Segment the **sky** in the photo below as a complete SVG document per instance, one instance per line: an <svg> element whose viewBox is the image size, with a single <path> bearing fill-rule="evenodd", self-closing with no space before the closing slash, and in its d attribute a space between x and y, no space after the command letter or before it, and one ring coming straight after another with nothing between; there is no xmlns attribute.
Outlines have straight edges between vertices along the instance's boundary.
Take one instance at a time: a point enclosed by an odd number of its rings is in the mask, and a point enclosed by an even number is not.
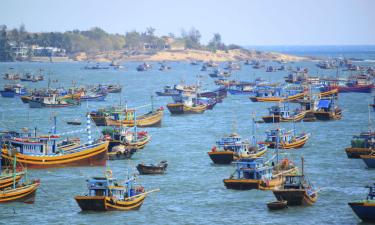
<svg viewBox="0 0 375 225"><path fill-rule="evenodd" d="M148 27L155 27L157 35L165 35L169 33L180 35L182 29L188 30L193 26L202 33L202 42L207 43L212 37L214 33L221 33L223 42L244 45L375 45L375 0L224 0L107 0L0 0L0 24L4 24L11 28L19 27L23 23L28 31L37 32L64 31L76 29L85 30L97 26L111 33L124 33L131 30L143 31Z"/></svg>

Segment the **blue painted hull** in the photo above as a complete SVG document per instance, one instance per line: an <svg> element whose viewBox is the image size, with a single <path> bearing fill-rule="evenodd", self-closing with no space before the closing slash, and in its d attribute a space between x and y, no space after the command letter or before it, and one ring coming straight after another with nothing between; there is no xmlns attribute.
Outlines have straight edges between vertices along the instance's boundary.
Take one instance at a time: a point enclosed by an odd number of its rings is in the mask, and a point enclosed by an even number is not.
<svg viewBox="0 0 375 225"><path fill-rule="evenodd" d="M362 220L368 222L375 222L375 205L373 204L370 206L366 206L361 202L351 202L353 203L348 203L349 205L357 216Z"/></svg>
<svg viewBox="0 0 375 225"><path fill-rule="evenodd" d="M2 97L13 98L17 95L16 94L14 91L0 91L0 93Z"/></svg>
<svg viewBox="0 0 375 225"><path fill-rule="evenodd" d="M228 89L228 92L232 95L255 95L254 92L250 91L246 91L234 90Z"/></svg>
<svg viewBox="0 0 375 225"><path fill-rule="evenodd" d="M364 162L367 166L369 168L375 168L375 158L365 158L361 157Z"/></svg>
<svg viewBox="0 0 375 225"><path fill-rule="evenodd" d="M81 97L81 99L79 100L84 101L104 101L106 97L106 95L99 95L101 96L89 97Z"/></svg>

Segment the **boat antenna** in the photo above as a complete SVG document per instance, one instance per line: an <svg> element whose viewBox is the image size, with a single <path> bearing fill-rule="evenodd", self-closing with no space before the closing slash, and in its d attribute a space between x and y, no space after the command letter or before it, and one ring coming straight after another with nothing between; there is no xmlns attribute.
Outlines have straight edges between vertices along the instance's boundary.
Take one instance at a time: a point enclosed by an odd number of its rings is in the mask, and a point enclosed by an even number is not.
<svg viewBox="0 0 375 225"><path fill-rule="evenodd" d="M371 133L372 124L371 115L370 108L370 104L368 104L368 117L369 129L369 133Z"/></svg>
<svg viewBox="0 0 375 225"><path fill-rule="evenodd" d="M301 164L302 176L304 176L304 158L302 155L301 160Z"/></svg>
<svg viewBox="0 0 375 225"><path fill-rule="evenodd" d="M253 111L252 116L252 145L255 146L256 146L255 130L255 114Z"/></svg>
<svg viewBox="0 0 375 225"><path fill-rule="evenodd" d="M87 129L86 127L87 132L88 142L91 146L92 142L91 131L91 118L89 113L87 113L87 121L86 119L87 125Z"/></svg>

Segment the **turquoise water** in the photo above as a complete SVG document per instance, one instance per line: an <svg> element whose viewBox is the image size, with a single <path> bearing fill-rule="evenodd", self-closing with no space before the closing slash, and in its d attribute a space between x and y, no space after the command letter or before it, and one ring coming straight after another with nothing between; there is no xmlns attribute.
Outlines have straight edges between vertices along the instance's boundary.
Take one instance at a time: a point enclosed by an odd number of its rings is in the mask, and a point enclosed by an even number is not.
<svg viewBox="0 0 375 225"><path fill-rule="evenodd" d="M267 113L266 108L272 104L253 103L245 96L229 96L212 110L201 115L171 116L166 109L161 128L149 128L145 129L152 135L152 141L142 150L133 155L132 160L112 161L108 163L117 178L125 178L126 174L135 172L135 167L139 162L152 163L167 160L169 164L167 174L159 176L139 176L139 182L147 189L160 188L160 192L149 195L139 211L123 212L82 213L74 200L74 196L86 193L86 182L87 177L102 175L105 169L101 167L89 167L36 170L30 170L30 177L41 179L42 184L37 193L36 202L32 205L17 203L0 205L0 224L102 224L106 223L123 224L321 224L356 224L360 222L352 212L346 202L364 198L368 191L363 187L374 181L374 171L366 169L362 160L349 160L343 149L350 144L351 136L368 128L368 103L372 101L371 94L340 94L339 104L343 111L343 120L331 122L296 123L297 130L311 133L311 138L303 149L289 150L291 158L300 163L300 157L304 155L306 172L313 183L321 189L317 203L310 207L290 207L289 209L275 212L268 211L266 203L275 199L271 191L242 191L226 190L222 180L228 177L234 170L233 166L220 166L212 165L207 153L219 137L232 132L234 123L238 133L249 138L251 130L251 114L254 112L258 118ZM175 62L167 64L172 67L172 71L162 72L157 70L159 66L155 62L153 70L145 72L136 72L135 68L140 63L126 63L127 70L83 70L85 63L0 63L0 74L4 73L11 66L20 71L35 71L39 68L45 69L52 79L58 79L59 83L52 86L70 86L73 80L79 84L117 83L124 86L123 94L110 94L105 102L91 102L74 108L52 109L30 109L18 99L10 99L0 98L0 128L16 130L25 127L45 132L52 127L52 114L57 112L58 124L58 133L85 128L66 125L66 121L78 118L85 122L84 116L87 111L114 104L126 103L130 106L138 106L150 103L150 96L165 85L172 85L184 80L188 83L195 83L197 74L203 74L202 82L207 84L207 88L214 87L212 79L205 73L199 71L201 66L192 66L187 63ZM249 66L243 66L241 71L235 72L234 79L251 80L259 76L271 81L281 81L287 72L266 73L262 70L254 70ZM308 67L313 74L329 74L334 75L336 71L318 71L313 62L303 62L290 65ZM270 124L258 124L256 129L259 141L264 138L264 131L275 126ZM155 97L155 106L164 106L172 100L168 97ZM29 87L46 86L48 82L44 81L36 84L26 83ZM282 124L282 127L291 129L293 124ZM7 82L0 78L0 86ZM101 129L93 128L95 134Z"/></svg>

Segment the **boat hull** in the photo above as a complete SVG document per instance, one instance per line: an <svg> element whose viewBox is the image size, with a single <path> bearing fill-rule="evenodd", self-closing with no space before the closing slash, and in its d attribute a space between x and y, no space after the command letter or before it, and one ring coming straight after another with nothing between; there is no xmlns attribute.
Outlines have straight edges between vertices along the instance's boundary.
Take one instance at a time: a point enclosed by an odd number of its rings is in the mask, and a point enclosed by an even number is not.
<svg viewBox="0 0 375 225"><path fill-rule="evenodd" d="M34 182L33 184L21 186L14 189L10 189L1 191L0 194L0 203L5 203L17 201L22 202L29 203L33 203L35 200L35 195L37 190L39 186L39 182Z"/></svg>
<svg viewBox="0 0 375 225"><path fill-rule="evenodd" d="M207 106L205 105L200 105L189 107L191 106L187 106L182 103L171 103L167 105L167 107L171 114L200 114L204 113L207 108Z"/></svg>
<svg viewBox="0 0 375 225"><path fill-rule="evenodd" d="M56 156L32 156L19 153L16 154L17 158L17 162L21 163L29 168L36 169L40 169L62 167L67 167L90 166L105 166L108 156L107 157L108 142L103 142L93 147L74 153ZM9 156L7 149L2 149L2 157L12 161L13 157Z"/></svg>
<svg viewBox="0 0 375 225"><path fill-rule="evenodd" d="M138 163L137 168L138 172L142 175L160 174L164 174L167 167L167 165L161 166L150 166L139 164Z"/></svg>
<svg viewBox="0 0 375 225"><path fill-rule="evenodd" d="M17 94L13 91L0 91L0 95L3 97L10 98L14 98L16 95Z"/></svg>
<svg viewBox="0 0 375 225"><path fill-rule="evenodd" d="M375 222L375 205L374 203L366 202L351 202L347 204L352 208L352 209L357 216L362 220L366 222Z"/></svg>
<svg viewBox="0 0 375 225"><path fill-rule="evenodd" d="M341 111L340 113L326 112L321 112L318 111L314 112L314 115L317 120L327 121L332 120L337 120L341 119L342 115L341 116Z"/></svg>
<svg viewBox="0 0 375 225"><path fill-rule="evenodd" d="M158 111L151 112L137 117L136 122L137 127L160 127L161 125L163 115L163 111L161 110L156 110ZM105 124L108 126L120 126L124 125L125 126L132 127L136 124L134 120L116 120L106 117L105 120Z"/></svg>
<svg viewBox="0 0 375 225"><path fill-rule="evenodd" d="M146 196L145 195L141 195L141 196L135 198L135 199L124 201L116 201L116 199L108 197L102 196L76 196L75 199L82 211L105 211L116 210L123 211L136 210L140 208L144 201Z"/></svg>
<svg viewBox="0 0 375 225"><path fill-rule="evenodd" d="M278 115L274 115L276 116L266 116L262 117L263 121L266 123L278 123L282 120L279 118L282 118Z"/></svg>
<svg viewBox="0 0 375 225"><path fill-rule="evenodd" d="M373 149L365 148L346 148L345 151L349 159L350 158L362 158L359 156L363 155L367 155L371 154L372 150Z"/></svg>
<svg viewBox="0 0 375 225"><path fill-rule="evenodd" d="M281 190L273 190L273 193L277 199L277 200L281 201L283 200L287 201L287 205L293 206L302 205L312 205L316 202L317 198L317 194L314 194L314 198L307 195L306 190L292 189L283 189Z"/></svg>
<svg viewBox="0 0 375 225"><path fill-rule="evenodd" d="M275 188L279 187L282 185L284 178L283 180L282 176L277 176L271 180L267 181L251 179L224 179L224 185L225 185L227 189L244 190L250 190L254 189L265 190L271 190Z"/></svg>
<svg viewBox="0 0 375 225"><path fill-rule="evenodd" d="M368 168L375 168L375 156L371 155L361 155L360 157L364 162Z"/></svg>
<svg viewBox="0 0 375 225"><path fill-rule="evenodd" d="M234 153L231 151L210 151L212 152L208 152L209 157L210 157L214 164L230 164L234 159Z"/></svg>

